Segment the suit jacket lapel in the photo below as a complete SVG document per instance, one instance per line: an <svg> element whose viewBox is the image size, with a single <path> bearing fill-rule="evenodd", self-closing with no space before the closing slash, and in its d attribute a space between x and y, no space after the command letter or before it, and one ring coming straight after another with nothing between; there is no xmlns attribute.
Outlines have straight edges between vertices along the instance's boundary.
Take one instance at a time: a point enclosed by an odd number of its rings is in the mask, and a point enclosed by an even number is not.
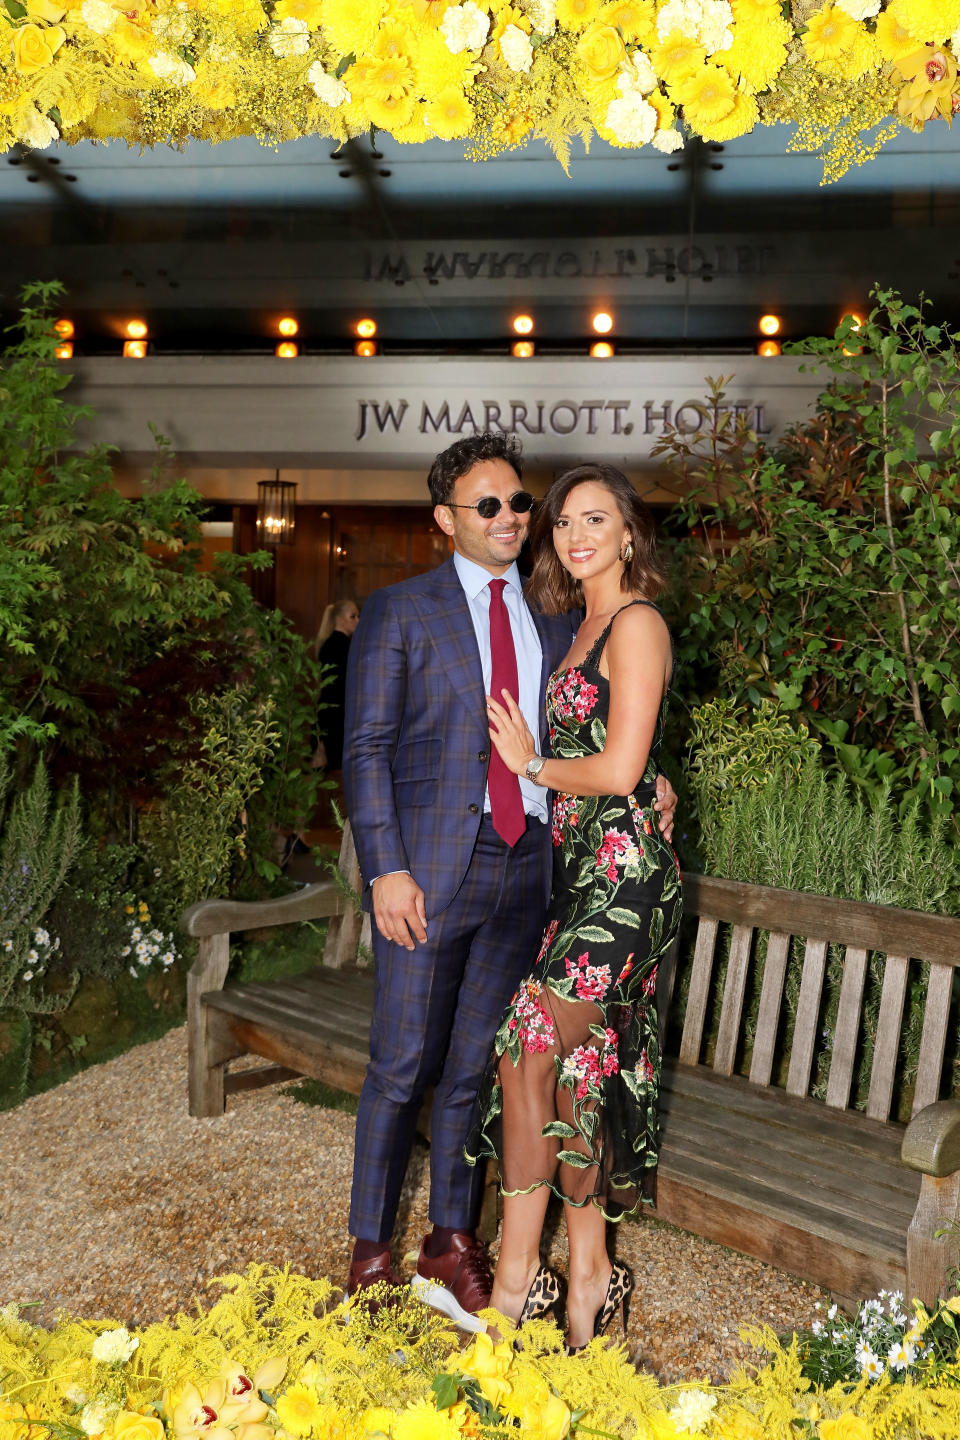
<svg viewBox="0 0 960 1440"><path fill-rule="evenodd" d="M428 617L428 631L443 668L453 688L471 714L475 716L482 727L486 728L485 695L481 662L474 628L466 598L451 558L432 572L432 587L417 597L418 604Z"/></svg>

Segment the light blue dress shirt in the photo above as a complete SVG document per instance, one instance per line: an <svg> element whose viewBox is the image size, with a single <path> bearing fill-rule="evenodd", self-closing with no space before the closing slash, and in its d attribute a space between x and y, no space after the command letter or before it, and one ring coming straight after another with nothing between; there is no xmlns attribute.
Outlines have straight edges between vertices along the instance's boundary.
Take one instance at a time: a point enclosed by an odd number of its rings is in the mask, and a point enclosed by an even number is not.
<svg viewBox="0 0 960 1440"><path fill-rule="evenodd" d="M503 596L509 617L516 654L519 689L518 704L539 750L543 721L540 711L540 681L542 662L542 648L537 630L524 597L519 571L515 562L500 578L506 581ZM480 655L485 693L490 694L492 667L489 620L490 593L489 584L494 577L485 568L454 551L453 562L467 600ZM520 785L525 813L546 823L548 818L547 790L520 776ZM484 813L491 811L488 789L484 801Z"/></svg>

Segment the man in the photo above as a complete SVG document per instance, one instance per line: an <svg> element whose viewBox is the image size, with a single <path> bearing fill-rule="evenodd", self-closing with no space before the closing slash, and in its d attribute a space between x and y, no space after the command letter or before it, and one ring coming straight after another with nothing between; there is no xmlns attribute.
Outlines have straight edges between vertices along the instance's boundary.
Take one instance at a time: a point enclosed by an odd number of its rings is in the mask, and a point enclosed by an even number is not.
<svg viewBox="0 0 960 1440"><path fill-rule="evenodd" d="M375 993L369 1064L359 1102L350 1222L355 1241L347 1287L350 1293L379 1282L402 1283L391 1267L390 1242L421 1101L427 1086L434 1085L430 1164L430 1234L423 1239L417 1269L421 1283L440 1280L463 1310L475 1312L489 1303L491 1277L484 1246L474 1238L484 1176L462 1158L477 1088L502 1011L537 955L550 886L551 856L548 793L532 781L511 775L491 747L484 698L504 684L515 694L532 733L541 735L546 680L570 649L578 617L534 615L525 603L516 562L528 530L532 498L521 487L520 446L510 437L482 433L456 442L437 457L428 476L436 523L453 540L454 556L432 572L376 592L365 604L351 648L348 671L344 786L368 905L374 914ZM669 833L676 796L660 776L662 827Z"/></svg>

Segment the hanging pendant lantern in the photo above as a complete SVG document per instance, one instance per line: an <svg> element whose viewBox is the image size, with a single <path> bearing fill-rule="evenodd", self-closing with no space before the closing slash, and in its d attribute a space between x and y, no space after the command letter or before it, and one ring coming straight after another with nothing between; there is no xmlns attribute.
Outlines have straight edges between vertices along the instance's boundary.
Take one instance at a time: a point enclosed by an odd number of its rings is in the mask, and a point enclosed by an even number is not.
<svg viewBox="0 0 960 1440"><path fill-rule="evenodd" d="M293 482L280 481L278 469L273 480L258 481L258 501L256 523L258 543L272 548L281 544L293 544L295 537L295 510L297 485Z"/></svg>

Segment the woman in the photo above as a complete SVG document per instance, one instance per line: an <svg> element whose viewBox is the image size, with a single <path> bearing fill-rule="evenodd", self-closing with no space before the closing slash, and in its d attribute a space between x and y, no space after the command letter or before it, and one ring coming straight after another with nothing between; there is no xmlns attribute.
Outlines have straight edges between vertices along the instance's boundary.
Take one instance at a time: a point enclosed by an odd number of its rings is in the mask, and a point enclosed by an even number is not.
<svg viewBox="0 0 960 1440"><path fill-rule="evenodd" d="M359 608L353 599L344 599L326 607L313 647L315 658L326 670L322 678L321 702L317 719L318 746L315 761L324 769L340 769L342 762L344 735L346 669L350 642L359 621Z"/></svg>
<svg viewBox="0 0 960 1440"><path fill-rule="evenodd" d="M651 515L622 473L607 465L584 465L558 478L540 507L533 528L534 563L529 592L532 604L554 614L582 605L586 613L569 655L547 685L547 715L552 755L542 759L515 703L506 692L487 701L492 740L507 766L555 790L553 891L540 956L503 1016L479 1099L480 1117L467 1147L467 1159L498 1155L504 1199L502 1239L491 1304L513 1320L525 1320L555 1307L560 1295L557 1277L540 1264L539 1247L550 1190L563 1198L569 1243L568 1342L572 1352L606 1329L618 1309L625 1323L633 1276L606 1254L606 1221L620 1219L650 1199L657 1157L657 1093L660 1063L655 995L657 967L676 934L682 909L676 858L654 822L655 781L672 669L671 636L652 600L663 587Z"/></svg>

